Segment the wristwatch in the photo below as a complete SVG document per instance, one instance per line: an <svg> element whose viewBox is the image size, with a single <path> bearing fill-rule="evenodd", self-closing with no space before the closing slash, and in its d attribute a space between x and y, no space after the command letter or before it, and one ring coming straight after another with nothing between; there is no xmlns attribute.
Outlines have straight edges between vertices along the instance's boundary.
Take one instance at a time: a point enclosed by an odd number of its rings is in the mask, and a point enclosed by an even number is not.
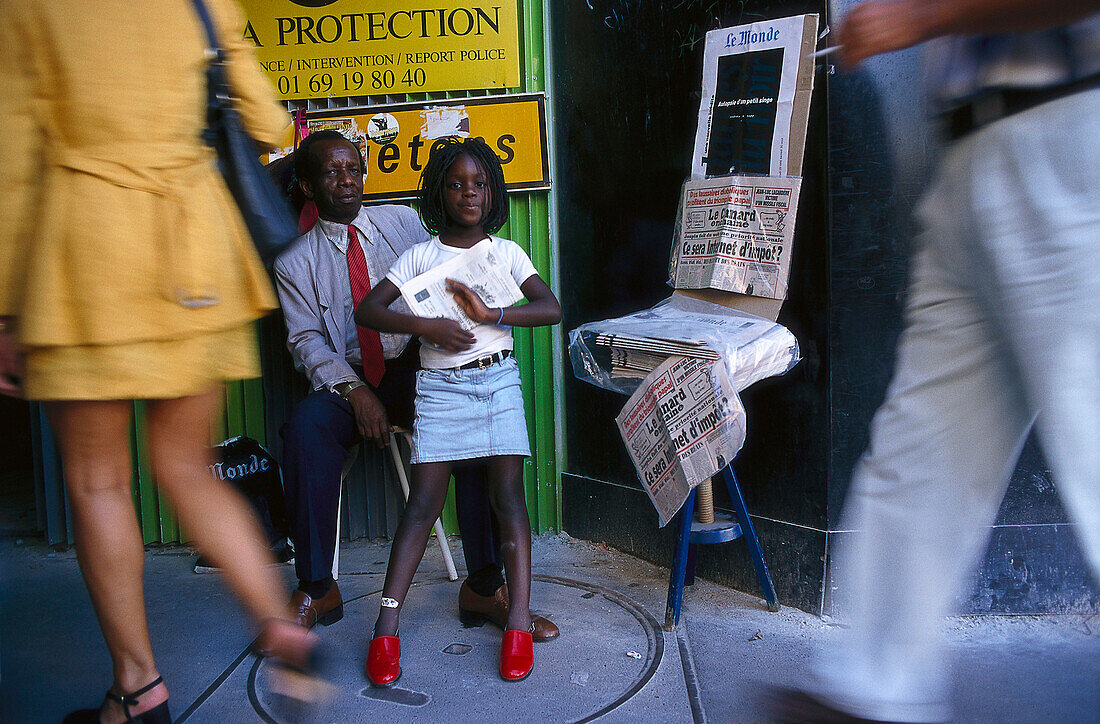
<svg viewBox="0 0 1100 724"><path fill-rule="evenodd" d="M355 389L366 386L364 382L360 380L350 381L338 383L332 389L346 401L348 401L349 394Z"/></svg>

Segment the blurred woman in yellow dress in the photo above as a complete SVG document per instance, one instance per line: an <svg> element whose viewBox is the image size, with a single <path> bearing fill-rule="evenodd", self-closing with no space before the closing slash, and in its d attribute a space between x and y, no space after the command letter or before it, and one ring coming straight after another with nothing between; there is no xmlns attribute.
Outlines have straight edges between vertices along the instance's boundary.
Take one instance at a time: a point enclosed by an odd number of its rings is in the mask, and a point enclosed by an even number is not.
<svg viewBox="0 0 1100 724"><path fill-rule="evenodd" d="M243 497L208 474L211 421L222 405L224 381L259 376L253 322L277 304L233 201L200 137L205 125L207 42L192 0L135 3L130 0L0 0L0 91L6 135L0 155L0 391L42 401L61 450L80 566L114 665L114 679L101 709L82 712L72 720L168 722L168 690L159 675L148 637L142 587L143 543L131 498L130 429L135 400L143 400L148 450L156 481L197 548L225 571L227 582L261 628L261 645L286 665L306 669L317 639L287 621L282 589L256 523ZM259 145L275 146L289 123L242 35L244 21L233 0L206 0L227 53L228 75L246 126Z"/></svg>

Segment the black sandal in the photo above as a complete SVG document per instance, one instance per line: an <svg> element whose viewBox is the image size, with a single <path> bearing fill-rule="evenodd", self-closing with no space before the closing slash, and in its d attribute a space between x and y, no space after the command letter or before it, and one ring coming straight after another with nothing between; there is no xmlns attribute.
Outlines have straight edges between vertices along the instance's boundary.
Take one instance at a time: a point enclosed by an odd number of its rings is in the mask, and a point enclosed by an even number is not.
<svg viewBox="0 0 1100 724"><path fill-rule="evenodd" d="M130 707L138 705L140 696L150 691L157 686L163 683L162 677L158 676L154 681L132 693L118 695L108 690L104 699L110 700L122 705L127 724L131 722L142 724L171 724L171 717L169 712L167 700L153 708L134 717L130 712ZM65 717L62 724L99 724L102 707L98 709L85 709L72 712Z"/></svg>

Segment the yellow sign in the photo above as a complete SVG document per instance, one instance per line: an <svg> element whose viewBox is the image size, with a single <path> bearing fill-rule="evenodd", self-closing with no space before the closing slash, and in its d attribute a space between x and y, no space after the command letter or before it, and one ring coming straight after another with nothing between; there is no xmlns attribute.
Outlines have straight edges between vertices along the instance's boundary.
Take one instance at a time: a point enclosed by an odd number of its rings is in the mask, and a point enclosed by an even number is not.
<svg viewBox="0 0 1100 724"><path fill-rule="evenodd" d="M366 169L364 199L370 201L412 198L416 196L421 172L435 140L447 137L481 137L496 153L501 160L508 190L549 189L544 98L543 94L521 94L507 96L478 98L314 112L307 119L308 130L336 129L357 144L364 156Z"/></svg>
<svg viewBox="0 0 1100 724"><path fill-rule="evenodd" d="M520 83L518 14L516 0L433 0L429 9L421 0L240 0L247 20L244 37L255 44L257 57L284 100L518 87Z"/></svg>

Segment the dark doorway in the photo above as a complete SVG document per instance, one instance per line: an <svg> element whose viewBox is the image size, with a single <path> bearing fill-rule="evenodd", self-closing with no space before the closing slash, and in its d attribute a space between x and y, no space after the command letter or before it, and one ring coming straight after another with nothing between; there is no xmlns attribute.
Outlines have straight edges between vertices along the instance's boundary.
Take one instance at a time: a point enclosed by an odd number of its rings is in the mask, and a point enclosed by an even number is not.
<svg viewBox="0 0 1100 724"><path fill-rule="evenodd" d="M0 537L17 537L40 534L40 528L37 519L34 486L30 406L26 401L0 395Z"/></svg>

